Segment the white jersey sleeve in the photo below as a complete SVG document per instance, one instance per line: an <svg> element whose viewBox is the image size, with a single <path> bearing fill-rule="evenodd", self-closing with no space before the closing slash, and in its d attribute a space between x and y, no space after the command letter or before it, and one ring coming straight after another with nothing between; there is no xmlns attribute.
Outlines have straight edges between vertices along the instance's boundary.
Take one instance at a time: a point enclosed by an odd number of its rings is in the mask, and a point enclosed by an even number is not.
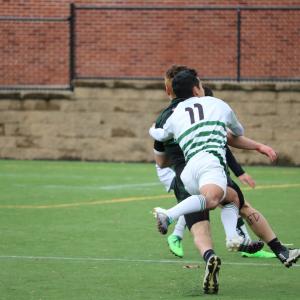
<svg viewBox="0 0 300 300"><path fill-rule="evenodd" d="M174 137L174 133L172 129L172 121L171 121L173 116L171 115L163 126L163 128L156 128L153 126L149 129L149 133L151 137L158 141L163 142L171 139Z"/></svg>
<svg viewBox="0 0 300 300"><path fill-rule="evenodd" d="M171 188L171 185L173 180L175 176L175 172L170 168L160 168L156 163L156 168L157 174L161 183L163 184L167 192L170 192Z"/></svg>
<svg viewBox="0 0 300 300"><path fill-rule="evenodd" d="M234 135L239 136L243 135L244 133L244 129L240 122L238 120L235 114L232 109L228 106L229 108L228 121L227 125L230 130L231 130Z"/></svg>

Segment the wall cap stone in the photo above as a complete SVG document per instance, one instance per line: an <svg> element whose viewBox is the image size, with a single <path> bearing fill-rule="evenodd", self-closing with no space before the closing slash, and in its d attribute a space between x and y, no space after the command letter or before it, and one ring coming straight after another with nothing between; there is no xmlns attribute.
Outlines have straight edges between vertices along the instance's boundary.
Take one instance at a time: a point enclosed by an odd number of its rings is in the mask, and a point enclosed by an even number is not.
<svg viewBox="0 0 300 300"><path fill-rule="evenodd" d="M1 99L12 100L28 100L26 99L35 100L44 100L48 101L53 100L71 100L75 97L74 96L72 91L41 91L35 90L37 91L25 91L19 90L21 91L0 91L0 101Z"/></svg>
<svg viewBox="0 0 300 300"><path fill-rule="evenodd" d="M207 85L216 90L230 90L253 91L300 91L300 82L239 82L207 81L203 81L203 84ZM161 80L119 80L115 79L97 80L76 80L74 83L75 88L77 87L90 88L112 88L145 89L164 89L163 77Z"/></svg>
<svg viewBox="0 0 300 300"><path fill-rule="evenodd" d="M300 91L300 82L227 82L203 81L203 84L208 86L214 90L219 91L283 91L287 92ZM164 90L164 85L163 80L124 80L108 79L106 80L76 80L74 83L74 88L93 88L126 89L149 90ZM38 100L74 100L74 92L70 90L66 91L54 90L49 91L41 90L23 90L17 91L13 90L9 91L3 89L0 93L0 99L13 100L27 100L25 99Z"/></svg>

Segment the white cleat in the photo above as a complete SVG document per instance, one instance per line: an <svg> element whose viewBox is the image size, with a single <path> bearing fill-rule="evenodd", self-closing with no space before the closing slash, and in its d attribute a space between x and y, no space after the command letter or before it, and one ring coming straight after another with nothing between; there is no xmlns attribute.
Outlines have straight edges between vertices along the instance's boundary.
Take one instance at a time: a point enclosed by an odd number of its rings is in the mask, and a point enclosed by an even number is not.
<svg viewBox="0 0 300 300"><path fill-rule="evenodd" d="M158 207L157 207L153 209L153 214L157 221L157 225L158 229L159 232L164 235L167 234L168 230L168 227L171 222L169 218L166 213L166 210L162 208Z"/></svg>
<svg viewBox="0 0 300 300"><path fill-rule="evenodd" d="M235 236L234 236L230 239L226 240L226 247L228 250L229 251L235 252L239 250L242 244L243 244L244 238L240 237L242 236L237 235Z"/></svg>
<svg viewBox="0 0 300 300"><path fill-rule="evenodd" d="M285 251L280 252L277 256L284 265L288 268L292 266L293 264L297 262L297 261L300 257L300 249L288 249Z"/></svg>

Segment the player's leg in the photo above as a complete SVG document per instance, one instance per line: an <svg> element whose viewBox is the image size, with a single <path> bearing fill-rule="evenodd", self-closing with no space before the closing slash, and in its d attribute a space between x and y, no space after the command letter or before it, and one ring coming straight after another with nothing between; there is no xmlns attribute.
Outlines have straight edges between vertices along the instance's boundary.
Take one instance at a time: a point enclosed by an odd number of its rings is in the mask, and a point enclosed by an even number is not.
<svg viewBox="0 0 300 300"><path fill-rule="evenodd" d="M187 225L189 229L193 236L194 243L200 254L203 258L206 264L205 273L203 279L203 289L204 293L213 294L218 293L219 287L219 272L221 264L221 259L214 253L213 246L211 236L209 220L209 213L210 212L206 211L201 212L189 214L185 216Z"/></svg>
<svg viewBox="0 0 300 300"><path fill-rule="evenodd" d="M188 214L193 212L202 211L216 208L224 196L226 191L227 181L225 172L218 159L211 154L207 159L199 160L190 160L184 169L181 175L181 178L187 191L192 195L186 199L169 209L155 208L154 210L154 214L157 220L158 229L162 234L166 234L170 223L174 220L176 220L182 215Z"/></svg>
<svg viewBox="0 0 300 300"><path fill-rule="evenodd" d="M241 251L241 253L242 257L253 258L276 258L276 255L272 252L267 251L263 249L253 253L249 253ZM252 239L249 233L245 223L242 217L240 216L239 215L237 226L237 231L240 236L247 239L252 241Z"/></svg>
<svg viewBox="0 0 300 300"><path fill-rule="evenodd" d="M273 231L270 225L263 215L259 211L253 208L247 201L244 206L241 210L241 213L251 228L255 233L258 236L266 243L267 243L270 248L276 256L286 267L290 267L294 263L296 263L300 256L300 249L289 249L280 242Z"/></svg>
<svg viewBox="0 0 300 300"><path fill-rule="evenodd" d="M249 233L245 223L242 217L239 215L237 223L236 229L239 235L250 240L251 238L250 234Z"/></svg>
<svg viewBox="0 0 300 300"><path fill-rule="evenodd" d="M264 245L264 243L260 241L253 241L250 239L240 236L236 230L237 222L239 215L239 208L244 205L244 197L241 191L237 185L228 177L228 184L227 188L226 197L222 203L224 205L221 211L221 217L225 232L226 236L226 246L229 251L241 251L249 253L254 253L262 249Z"/></svg>
<svg viewBox="0 0 300 300"><path fill-rule="evenodd" d="M174 230L172 234L168 236L167 240L169 247L170 251L175 255L181 257L183 257L184 254L182 242L186 225L185 217L184 216L180 216L175 226ZM174 192L174 194L178 203L191 196L185 189L180 177L180 175L185 165L181 164L177 166L176 170L176 174L178 174L174 179L172 183L172 189Z"/></svg>
<svg viewBox="0 0 300 300"><path fill-rule="evenodd" d="M238 234L236 229L239 213L239 207L238 198L235 192L231 189L227 187L226 197L222 203L223 205L221 208L221 219L225 233L226 239L226 246L229 251L237 251L244 239ZM235 203L235 199L236 201L238 203Z"/></svg>
<svg viewBox="0 0 300 300"><path fill-rule="evenodd" d="M182 258L184 254L182 242L184 234L186 224L184 216L180 216L171 235L168 236L167 241L168 245L170 250L174 255Z"/></svg>
<svg viewBox="0 0 300 300"><path fill-rule="evenodd" d="M275 238L276 236L268 222L262 214L251 206L247 201L241 209L241 214L256 235L267 243Z"/></svg>

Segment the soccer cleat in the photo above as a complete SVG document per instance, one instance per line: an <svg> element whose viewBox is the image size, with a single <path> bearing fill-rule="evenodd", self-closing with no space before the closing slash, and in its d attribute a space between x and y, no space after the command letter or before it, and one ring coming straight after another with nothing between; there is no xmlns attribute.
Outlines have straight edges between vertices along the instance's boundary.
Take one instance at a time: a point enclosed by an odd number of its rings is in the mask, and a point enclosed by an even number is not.
<svg viewBox="0 0 300 300"><path fill-rule="evenodd" d="M277 256L282 263L288 268L292 266L294 262L295 263L296 263L300 256L300 249L286 249L278 254Z"/></svg>
<svg viewBox="0 0 300 300"><path fill-rule="evenodd" d="M182 258L184 254L182 244L182 240L181 238L177 236L172 234L173 235L169 235L167 239L168 245L170 250L174 255L179 257Z"/></svg>
<svg viewBox="0 0 300 300"><path fill-rule="evenodd" d="M263 250L260 250L255 253L249 254L251 253L241 252L242 257L255 258L276 258L276 255L274 253Z"/></svg>
<svg viewBox="0 0 300 300"><path fill-rule="evenodd" d="M230 239L226 240L226 246L229 252L230 251L238 251L240 247L244 240L245 239L238 235L235 236Z"/></svg>
<svg viewBox="0 0 300 300"><path fill-rule="evenodd" d="M218 256L214 255L212 256L211 256L207 262L205 270L205 273L203 283L203 290L205 294L217 294L219 289L219 281L218 277L221 264L221 260Z"/></svg>
<svg viewBox="0 0 300 300"><path fill-rule="evenodd" d="M156 217L158 230L161 234L165 235L168 231L168 227L171 222L170 218L167 216L166 211L166 210L159 207L157 207L153 209L153 212L155 219Z"/></svg>
<svg viewBox="0 0 300 300"><path fill-rule="evenodd" d="M261 250L264 246L264 242L260 241L252 241L248 239L244 239L244 240L240 246L238 250L238 251L243 252L245 252L249 254L253 254Z"/></svg>

